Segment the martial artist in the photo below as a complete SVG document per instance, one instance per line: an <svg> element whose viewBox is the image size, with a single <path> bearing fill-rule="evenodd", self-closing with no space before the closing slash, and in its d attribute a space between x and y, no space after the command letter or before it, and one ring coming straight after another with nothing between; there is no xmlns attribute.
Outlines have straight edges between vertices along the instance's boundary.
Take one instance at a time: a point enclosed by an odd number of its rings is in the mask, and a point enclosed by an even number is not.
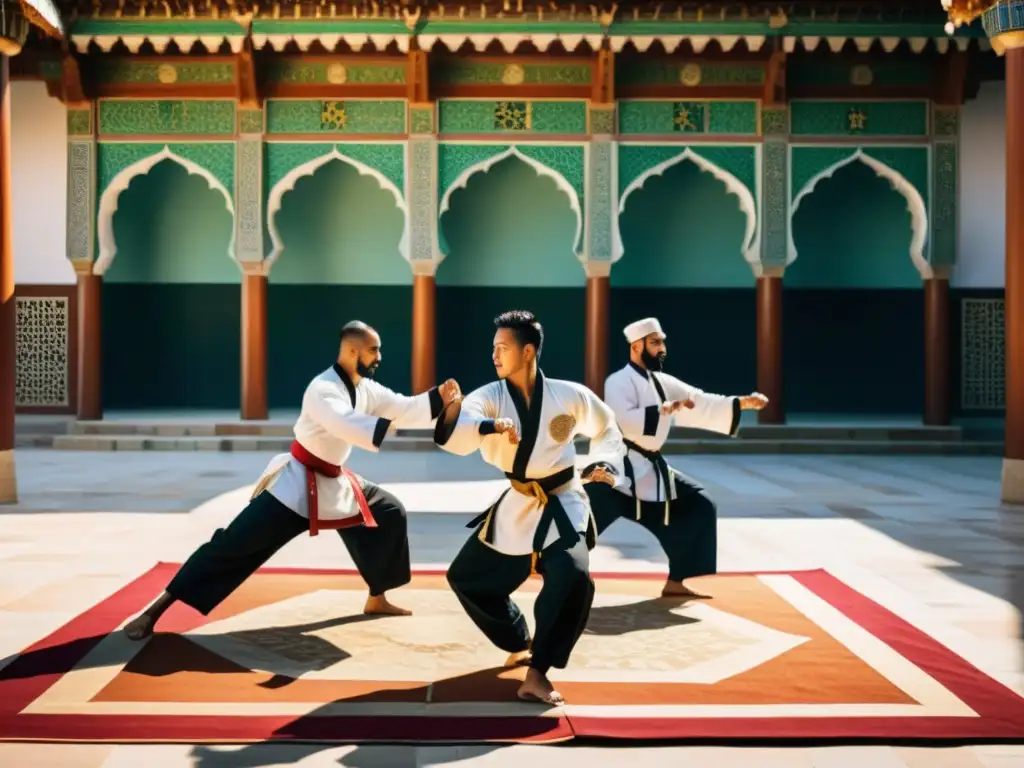
<svg viewBox="0 0 1024 768"><path fill-rule="evenodd" d="M445 405L462 395L453 379L420 395L407 398L372 380L381 361L381 339L376 331L361 321L352 321L342 328L337 362L313 379L305 390L290 452L273 458L256 485L249 504L226 528L220 529L191 555L169 584L164 594L125 627L126 634L137 641L149 636L163 613L177 600L207 615L284 545L306 531L315 536L321 530L336 530L370 591L363 611L368 614L407 615L411 612L389 602L386 592L407 584L411 577L406 511L397 497L343 467L354 446L376 453L391 429L430 427Z"/></svg>
<svg viewBox="0 0 1024 768"><path fill-rule="evenodd" d="M511 655L505 666L528 664L527 676L517 692L520 699L558 705L565 702L546 676L551 667L564 668L586 624L594 595L594 584L589 574L589 551L595 545L596 535L589 504L577 471L574 439L578 433L591 438L591 463L582 473L586 479L600 465L605 477L621 474L625 448L612 411L588 388L572 382L546 378L537 366L543 343L543 328L529 311L511 311L496 317L492 359L499 379L446 406L435 427L435 442L445 450L460 456L479 450L484 461L504 472L511 485L469 527L476 529L448 569L447 579L468 615L494 644ZM532 641L524 614L509 596L534 572L543 576L543 586L535 601L535 634Z"/></svg>
<svg viewBox="0 0 1024 768"><path fill-rule="evenodd" d="M647 318L628 325L623 331L631 350L628 364L606 378L604 398L615 414L628 450L624 463L624 477L614 477L599 469L586 487L600 536L619 517L637 522L656 536L669 559L669 573L662 595L695 598L709 597L689 589L683 582L688 578L717 573L717 507L699 483L670 466L660 452L673 425L701 429L734 436L739 428L741 410L761 410L769 400L760 393L734 397L707 393L663 372L667 354L666 337L657 318Z"/></svg>

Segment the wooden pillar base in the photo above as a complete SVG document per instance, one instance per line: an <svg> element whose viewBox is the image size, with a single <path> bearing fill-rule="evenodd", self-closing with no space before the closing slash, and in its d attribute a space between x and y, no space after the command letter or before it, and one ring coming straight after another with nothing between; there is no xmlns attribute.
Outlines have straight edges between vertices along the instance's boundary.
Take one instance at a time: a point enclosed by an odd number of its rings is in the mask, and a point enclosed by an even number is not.
<svg viewBox="0 0 1024 768"><path fill-rule="evenodd" d="M436 375L436 281L433 271L435 264L419 266L420 272L415 272L418 266L414 264L412 327L412 388L414 395L427 391L437 384Z"/></svg>
<svg viewBox="0 0 1024 768"><path fill-rule="evenodd" d="M77 420L101 420L103 416L102 399L102 337L101 326L102 276L93 274L91 261L75 267L78 271L77 299L78 307L78 375Z"/></svg>
<svg viewBox="0 0 1024 768"><path fill-rule="evenodd" d="M241 419L246 420L268 420L267 375L267 276L258 272L242 274L241 328L242 353L241 368Z"/></svg>
<svg viewBox="0 0 1024 768"><path fill-rule="evenodd" d="M18 499L15 463L15 451L11 449L0 451L0 504L10 504L17 503Z"/></svg>
<svg viewBox="0 0 1024 768"><path fill-rule="evenodd" d="M782 275L767 275L756 278L757 351L757 389L769 399L767 406L758 413L758 424L779 425L786 423L783 402L782 335Z"/></svg>
<svg viewBox="0 0 1024 768"><path fill-rule="evenodd" d="M1024 505L1024 459L1018 459L1004 458L1002 469L1002 482L1001 499L1004 503Z"/></svg>
<svg viewBox="0 0 1024 768"><path fill-rule="evenodd" d="M925 341L924 357L925 363L924 424L931 426L945 426L951 424L950 363L949 283L946 277L936 277L924 281Z"/></svg>
<svg viewBox="0 0 1024 768"><path fill-rule="evenodd" d="M607 262L588 262L585 266L587 270L586 295L585 385L599 397L603 397L603 387L608 374L609 344L610 266Z"/></svg>

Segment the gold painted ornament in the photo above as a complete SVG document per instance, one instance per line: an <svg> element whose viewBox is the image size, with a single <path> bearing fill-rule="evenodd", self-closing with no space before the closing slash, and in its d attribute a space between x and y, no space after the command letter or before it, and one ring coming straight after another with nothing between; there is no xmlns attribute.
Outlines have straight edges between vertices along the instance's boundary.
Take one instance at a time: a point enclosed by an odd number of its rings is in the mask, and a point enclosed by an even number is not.
<svg viewBox="0 0 1024 768"><path fill-rule="evenodd" d="M702 71L700 65L695 63L688 63L681 68L680 73L680 83L687 87L695 87L699 85L702 79Z"/></svg>
<svg viewBox="0 0 1024 768"><path fill-rule="evenodd" d="M560 414L552 419L549 423L548 429L550 437L558 443L564 443L569 440L576 425L576 420L572 415L566 414Z"/></svg>

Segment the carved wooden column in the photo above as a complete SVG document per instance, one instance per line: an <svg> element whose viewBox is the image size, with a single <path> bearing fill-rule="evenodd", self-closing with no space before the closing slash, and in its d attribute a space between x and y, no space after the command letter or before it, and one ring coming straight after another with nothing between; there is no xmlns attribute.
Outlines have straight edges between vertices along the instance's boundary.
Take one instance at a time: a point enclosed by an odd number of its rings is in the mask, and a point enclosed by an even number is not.
<svg viewBox="0 0 1024 768"><path fill-rule="evenodd" d="M435 103L431 98L428 75L428 54L413 46L408 55L407 98L409 102L409 136L408 166L406 175L410 240L408 257L413 275L412 310L412 354L411 385L414 393L422 393L437 384L436 355L436 272L442 258L439 248L438 227L436 113Z"/></svg>
<svg viewBox="0 0 1024 768"><path fill-rule="evenodd" d="M241 403L240 412L242 420L265 420L269 417L267 390L267 336L268 326L267 303L268 276L263 251L264 238L263 219L263 113L256 98L251 53L244 49L239 55L241 105L238 111L238 138L236 149L236 257L241 270Z"/></svg>
<svg viewBox="0 0 1024 768"><path fill-rule="evenodd" d="M937 271L934 277L924 281L925 343L924 356L925 364L924 425L942 426L951 424L949 280L947 271Z"/></svg>
<svg viewBox="0 0 1024 768"><path fill-rule="evenodd" d="M93 273L93 262L74 262L77 275L78 339L78 371L77 420L101 420L103 415L102 389L102 276Z"/></svg>
<svg viewBox="0 0 1024 768"><path fill-rule="evenodd" d="M268 416L267 377L267 289L268 279L263 270L263 262L244 262L242 280L241 325L241 419L246 420L266 420Z"/></svg>
<svg viewBox="0 0 1024 768"><path fill-rule="evenodd" d="M412 390L417 394L427 391L437 383L436 372L436 288L435 273L436 263L431 261L415 261L413 267Z"/></svg>
<svg viewBox="0 0 1024 768"><path fill-rule="evenodd" d="M603 386L608 373L609 347L610 271L611 263L591 261L585 264L586 277L585 385L600 397L603 397Z"/></svg>
<svg viewBox="0 0 1024 768"><path fill-rule="evenodd" d="M756 281L757 352L757 389L769 398L769 404L758 413L758 423L776 425L786 423L783 396L783 351L782 334L783 312L783 274L788 258L789 209L788 198L788 139L789 123L788 108L783 104L775 103L762 107L761 119L764 141L761 148L762 182L762 254ZM772 81L770 92L773 99L777 99L785 83L784 72L785 58L777 52L772 55Z"/></svg>
<svg viewBox="0 0 1024 768"><path fill-rule="evenodd" d="M12 240L13 224L11 121L9 58L4 54L0 58L0 503L16 503L18 499L15 462L16 344L16 307L13 244Z"/></svg>
<svg viewBox="0 0 1024 768"><path fill-rule="evenodd" d="M1024 46L1024 41L1020 37L1022 30L1014 30L1003 39L1006 56L1006 246L1005 319L1006 402L1005 445L1002 479L1002 500L1012 503L1024 503ZM1013 3L1014 17L1019 17L1024 3ZM994 47L1002 38L992 38Z"/></svg>
<svg viewBox="0 0 1024 768"><path fill-rule="evenodd" d="M764 273L756 279L757 351L757 389L769 398L769 404L757 414L760 424L784 424L783 387L782 322L783 281L780 269L765 268Z"/></svg>
<svg viewBox="0 0 1024 768"><path fill-rule="evenodd" d="M617 159L617 144L614 139L617 130L614 73L615 58L612 50L604 49L597 52L593 66L593 83L589 108L589 131L591 138L588 148L585 171L585 187L584 268L586 276L586 338L584 369L586 386L601 398L609 367L610 273L614 260L619 256L616 252L618 218Z"/></svg>

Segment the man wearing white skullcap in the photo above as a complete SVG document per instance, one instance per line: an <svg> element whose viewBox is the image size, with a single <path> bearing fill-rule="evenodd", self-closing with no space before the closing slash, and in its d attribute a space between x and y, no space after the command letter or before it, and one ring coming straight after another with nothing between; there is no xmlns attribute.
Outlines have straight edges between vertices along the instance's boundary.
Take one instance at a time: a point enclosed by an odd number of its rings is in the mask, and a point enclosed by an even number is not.
<svg viewBox="0 0 1024 768"><path fill-rule="evenodd" d="M657 537L669 559L669 573L663 596L706 597L684 586L684 579L717 573L717 507L699 483L670 467L660 452L673 425L736 435L742 410L761 410L769 400L759 393L735 397L707 393L663 372L667 354L666 337L658 318L649 317L628 324L623 332L630 349L629 363L606 379L604 400L614 411L628 450L624 463L625 479L597 471L584 487L589 496L599 535L619 517L637 521Z"/></svg>

